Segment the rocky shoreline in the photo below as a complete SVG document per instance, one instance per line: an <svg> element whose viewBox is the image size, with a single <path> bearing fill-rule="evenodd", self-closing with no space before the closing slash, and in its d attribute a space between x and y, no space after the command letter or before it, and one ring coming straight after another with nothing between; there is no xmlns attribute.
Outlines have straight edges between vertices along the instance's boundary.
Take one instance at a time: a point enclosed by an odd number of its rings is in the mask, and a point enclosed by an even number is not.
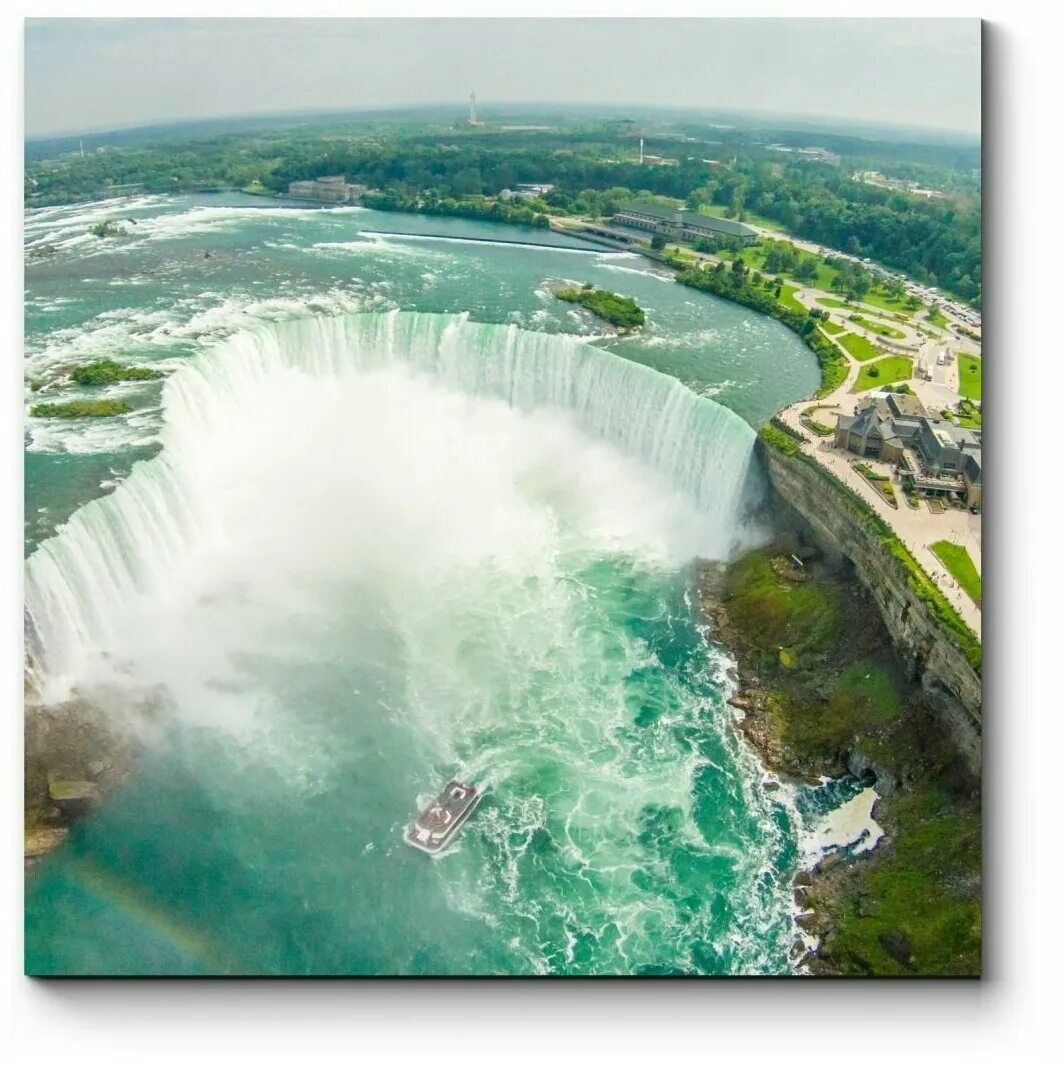
<svg viewBox="0 0 1063 1068"><path fill-rule="evenodd" d="M113 722L94 706L84 701L76 699L50 706L26 703L24 723L25 766L24 777L24 864L27 871L65 840L72 826L87 815L127 778L138 750L138 744L131 734L117 730Z"/></svg>
<svg viewBox="0 0 1063 1068"><path fill-rule="evenodd" d="M793 877L795 917L803 936L796 952L798 971L814 975L877 974L976 974L980 966L980 859L971 838L980 834L976 783L971 782L916 687L907 678L867 592L848 567L789 536L726 565L699 562L695 577L698 605L713 640L720 642L737 662L738 683L731 699L737 730L756 752L767 772L809 786L850 776L875 789L869 813L884 833L874 850L839 845L805 860ZM911 924L904 909L914 876L946 897L941 916L956 927L959 952L951 964L952 947L934 945L934 923ZM969 849L950 856L937 872L935 837L958 831ZM913 912L924 903L909 901Z"/></svg>

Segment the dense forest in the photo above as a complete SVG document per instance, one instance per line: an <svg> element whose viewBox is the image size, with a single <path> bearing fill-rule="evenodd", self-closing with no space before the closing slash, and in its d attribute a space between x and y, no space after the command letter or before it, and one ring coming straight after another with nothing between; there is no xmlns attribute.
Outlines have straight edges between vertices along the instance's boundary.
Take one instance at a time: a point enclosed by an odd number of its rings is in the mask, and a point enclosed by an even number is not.
<svg viewBox="0 0 1063 1068"><path fill-rule="evenodd" d="M377 206L449 214L477 214L540 226L543 211L605 217L631 196L665 196L741 219L772 222L790 233L897 269L979 306L981 298L981 207L977 149L888 143L791 133L787 139L795 145L814 137L833 152L852 152L829 160L778 152L787 135L729 131L710 139L675 133L646 137L646 152L668 161L654 166L638 163L638 129L629 123L611 122L540 132L422 126L323 129L283 128L115 145L101 144L82 156L80 149L48 159L37 145L26 171L27 206L125 193L244 189L257 192L283 192L290 181L340 173L377 191ZM492 197L522 181L554 184L542 206L476 206L472 198ZM922 197L853 179L860 168L917 180L947 193L939 198Z"/></svg>

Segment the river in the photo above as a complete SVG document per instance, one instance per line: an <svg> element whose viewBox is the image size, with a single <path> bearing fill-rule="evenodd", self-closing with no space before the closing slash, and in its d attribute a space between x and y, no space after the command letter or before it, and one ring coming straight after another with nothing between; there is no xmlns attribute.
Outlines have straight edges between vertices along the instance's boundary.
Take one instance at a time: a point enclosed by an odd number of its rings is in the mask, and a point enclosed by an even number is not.
<svg viewBox="0 0 1063 1068"><path fill-rule="evenodd" d="M106 395L130 402L129 416L72 422L28 418L26 475L27 617L45 699L82 695L122 722L151 707L145 753L130 781L32 873L27 886L26 969L37 974L778 974L788 971L794 930L790 886L801 817L791 789L765 789L761 770L732 730L725 654L698 623L688 596L693 558L723 559L766 536L754 511L763 487L752 457L753 427L818 383L813 355L780 324L678 284L650 262L555 235L469 221L301 207L237 195L142 198L27 213L26 402ZM431 860L400 840L411 811L451 774L483 785L485 798L453 849ZM648 314L645 330L622 340L548 291L554 281L592 282L635 298ZM66 368L101 356L161 369L166 379L87 390L68 384ZM85 227L107 218L125 220L126 236L99 240Z"/></svg>

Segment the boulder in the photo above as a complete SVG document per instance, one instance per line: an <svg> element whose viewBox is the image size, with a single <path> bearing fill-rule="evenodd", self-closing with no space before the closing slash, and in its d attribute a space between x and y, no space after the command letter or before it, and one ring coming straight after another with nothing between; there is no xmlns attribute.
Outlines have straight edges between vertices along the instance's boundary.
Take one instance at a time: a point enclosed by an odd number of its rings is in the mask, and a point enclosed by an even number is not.
<svg viewBox="0 0 1063 1068"><path fill-rule="evenodd" d="M82 815L98 803L101 795L99 786L95 782L80 780L68 780L56 779L49 782L49 797L59 809L63 816L68 818Z"/></svg>

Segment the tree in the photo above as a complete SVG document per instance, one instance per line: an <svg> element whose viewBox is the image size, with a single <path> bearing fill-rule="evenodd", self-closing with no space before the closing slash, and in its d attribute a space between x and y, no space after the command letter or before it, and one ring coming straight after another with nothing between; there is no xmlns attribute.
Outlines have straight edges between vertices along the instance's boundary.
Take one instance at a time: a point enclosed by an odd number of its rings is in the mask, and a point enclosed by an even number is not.
<svg viewBox="0 0 1063 1068"><path fill-rule="evenodd" d="M651 249L658 251L662 250L666 247L667 241L665 234L659 233L654 233L651 239Z"/></svg>
<svg viewBox="0 0 1063 1068"><path fill-rule="evenodd" d="M686 199L686 209L692 212L698 212L701 206L709 202L704 190L699 188L691 190Z"/></svg>
<svg viewBox="0 0 1063 1068"><path fill-rule="evenodd" d="M794 269L794 277L800 281L808 283L815 281L817 276L817 265L813 257L803 257Z"/></svg>

